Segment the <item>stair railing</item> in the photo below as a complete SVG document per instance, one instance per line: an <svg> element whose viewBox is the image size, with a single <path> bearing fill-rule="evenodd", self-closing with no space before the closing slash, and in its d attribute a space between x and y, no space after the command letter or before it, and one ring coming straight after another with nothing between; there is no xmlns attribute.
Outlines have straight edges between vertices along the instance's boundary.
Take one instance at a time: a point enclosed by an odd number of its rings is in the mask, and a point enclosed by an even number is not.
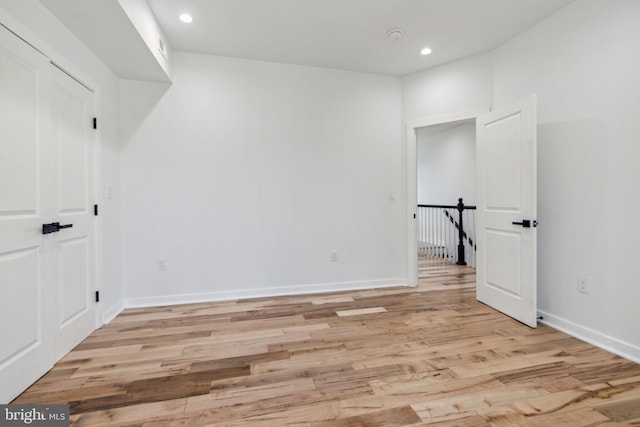
<svg viewBox="0 0 640 427"><path fill-rule="evenodd" d="M475 212L476 206L468 206L463 203L463 199L459 197L457 205L418 205L418 222L419 252L446 259L455 260L456 264L475 266Z"/></svg>

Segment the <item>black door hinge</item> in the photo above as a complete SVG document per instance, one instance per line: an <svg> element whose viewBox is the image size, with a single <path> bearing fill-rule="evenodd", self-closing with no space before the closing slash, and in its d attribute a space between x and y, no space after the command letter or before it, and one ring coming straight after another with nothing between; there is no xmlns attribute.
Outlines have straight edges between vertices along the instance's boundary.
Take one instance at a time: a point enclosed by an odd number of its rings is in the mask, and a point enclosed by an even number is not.
<svg viewBox="0 0 640 427"><path fill-rule="evenodd" d="M100 302L100 293L101 292L97 291L95 293L95 302Z"/></svg>
<svg viewBox="0 0 640 427"><path fill-rule="evenodd" d="M98 216L98 211L99 213L98 206L96 203L94 206L94 216Z"/></svg>
<svg viewBox="0 0 640 427"><path fill-rule="evenodd" d="M93 129L97 129L97 118L94 117L93 120Z"/></svg>

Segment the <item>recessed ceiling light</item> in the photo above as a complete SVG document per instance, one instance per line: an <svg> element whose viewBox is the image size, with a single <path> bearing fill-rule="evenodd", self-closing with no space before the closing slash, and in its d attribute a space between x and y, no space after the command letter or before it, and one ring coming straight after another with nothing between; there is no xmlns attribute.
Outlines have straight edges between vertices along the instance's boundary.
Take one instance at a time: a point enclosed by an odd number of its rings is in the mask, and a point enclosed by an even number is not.
<svg viewBox="0 0 640 427"><path fill-rule="evenodd" d="M425 47L420 51L421 55L428 55L432 53L432 49L428 47Z"/></svg>
<svg viewBox="0 0 640 427"><path fill-rule="evenodd" d="M179 17L180 20L185 23L189 23L193 22L193 18L190 14L186 13L182 14Z"/></svg>

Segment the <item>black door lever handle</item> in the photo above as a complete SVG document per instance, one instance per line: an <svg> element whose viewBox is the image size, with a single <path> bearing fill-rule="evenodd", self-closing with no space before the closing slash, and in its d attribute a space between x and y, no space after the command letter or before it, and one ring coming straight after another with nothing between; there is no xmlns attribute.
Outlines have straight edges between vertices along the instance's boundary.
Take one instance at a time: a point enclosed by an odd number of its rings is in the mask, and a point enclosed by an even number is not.
<svg viewBox="0 0 640 427"><path fill-rule="evenodd" d="M62 225L61 226L59 222L56 222L48 224L43 224L42 227L42 234L49 234L57 232L59 232L60 229L71 228L73 227L73 224L68 224Z"/></svg>
<svg viewBox="0 0 640 427"><path fill-rule="evenodd" d="M525 228L531 228L531 220L527 219L523 219L522 221L514 221L510 224L516 225L520 225ZM535 228L538 224L538 221L533 221L533 225Z"/></svg>
<svg viewBox="0 0 640 427"><path fill-rule="evenodd" d="M524 228L530 228L531 226L531 221L529 220L522 220L521 222L517 222L515 221L511 223L514 225L520 225Z"/></svg>

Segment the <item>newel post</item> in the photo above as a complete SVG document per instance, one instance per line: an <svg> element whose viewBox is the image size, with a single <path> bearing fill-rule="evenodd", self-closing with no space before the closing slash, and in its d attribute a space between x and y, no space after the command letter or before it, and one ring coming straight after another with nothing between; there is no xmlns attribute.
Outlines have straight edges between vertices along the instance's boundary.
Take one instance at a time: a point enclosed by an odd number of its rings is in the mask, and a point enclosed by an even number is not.
<svg viewBox="0 0 640 427"><path fill-rule="evenodd" d="M463 212L465 208L464 206L463 199L459 197L458 201L457 208L459 215L459 220L458 225L459 235L458 254L458 258L457 265L467 265L465 258L464 236L463 238L464 233L463 228Z"/></svg>

